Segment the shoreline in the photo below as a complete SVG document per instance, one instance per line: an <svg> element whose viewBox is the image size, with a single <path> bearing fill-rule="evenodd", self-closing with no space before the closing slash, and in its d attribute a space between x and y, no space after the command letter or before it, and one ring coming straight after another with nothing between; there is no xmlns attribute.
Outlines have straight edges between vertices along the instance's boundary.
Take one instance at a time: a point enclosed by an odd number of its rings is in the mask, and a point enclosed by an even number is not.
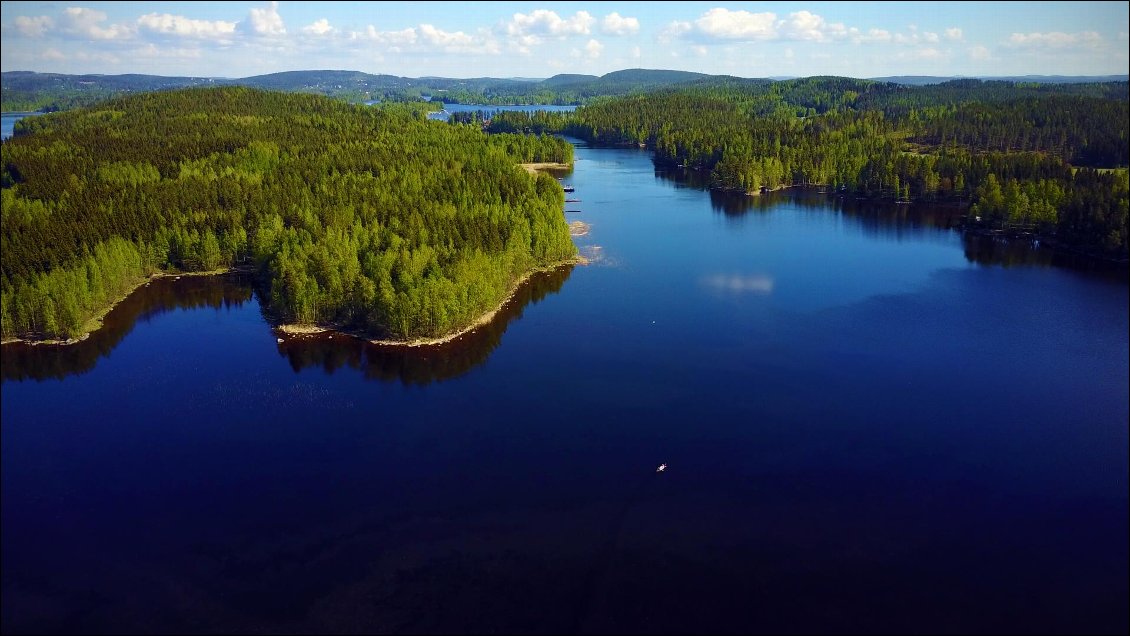
<svg viewBox="0 0 1130 636"><path fill-rule="evenodd" d="M572 168L572 164L553 162L534 162L518 164L531 175L536 175L538 170L567 170Z"/></svg>
<svg viewBox="0 0 1130 636"><path fill-rule="evenodd" d="M291 335L310 335L330 332L357 338L377 346L418 348L443 345L453 341L491 322L495 317L514 297L520 287L536 273L549 272L565 266L588 264L589 260L578 253L573 257L554 263L529 270L517 278L508 292L493 309L486 312L468 325L449 334L428 338L421 337L407 340L373 339L360 332L346 330L331 326L309 325L290 323L275 325L274 330L281 333Z"/></svg>
<svg viewBox="0 0 1130 636"><path fill-rule="evenodd" d="M407 340L372 339L361 333L328 326L285 323L271 325L272 330L291 335L307 335L333 332L357 338L379 346L420 347L443 345L489 323L513 298L519 287L537 273L553 271L561 267L588 264L589 260L579 253L573 257L529 270L517 278L510 289L497 305L466 326L454 332L438 337ZM46 345L63 346L77 344L86 340L103 326L102 319L127 298L151 281L161 278L179 278L183 276L215 276L250 271L242 268L227 268L229 269L182 273L170 272L157 272L139 281L118 299L87 321L87 330L80 336L66 340L51 339L31 340L20 338L4 339L0 345L23 343L31 346Z"/></svg>
<svg viewBox="0 0 1130 636"><path fill-rule="evenodd" d="M65 340L53 339L37 339L31 340L17 337L0 340L0 346L18 343L26 344L30 346L47 345L63 346L75 344L85 341L95 332L103 327L103 319L116 307L139 289L147 285L154 280L162 278L171 278L224 275L229 273L251 271L238 268L227 268L227 269L198 272L168 272L158 271L143 278L131 286L125 293L87 320L83 327L83 333L76 337Z"/></svg>
<svg viewBox="0 0 1130 636"><path fill-rule="evenodd" d="M588 235L591 229L591 225L580 220L576 220L569 223L570 236L575 237L585 236Z"/></svg>

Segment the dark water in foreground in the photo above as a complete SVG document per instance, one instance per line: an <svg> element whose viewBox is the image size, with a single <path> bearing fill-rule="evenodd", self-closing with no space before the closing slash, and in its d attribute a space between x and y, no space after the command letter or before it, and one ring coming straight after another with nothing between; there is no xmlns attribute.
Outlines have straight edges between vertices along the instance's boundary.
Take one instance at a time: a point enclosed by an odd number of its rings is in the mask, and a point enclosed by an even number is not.
<svg viewBox="0 0 1130 636"><path fill-rule="evenodd" d="M276 342L248 283L237 278L162 280L120 305L105 330L73 348L3 348L2 627L7 631L384 632L1127 632L1128 576L1128 289L1124 273L1093 271L1038 251L961 239L947 210L831 201L815 194L739 199L704 192L657 171L642 151L578 149L570 217L593 224L578 242L596 263L536 278L492 326L440 352L377 350L338 336Z"/></svg>

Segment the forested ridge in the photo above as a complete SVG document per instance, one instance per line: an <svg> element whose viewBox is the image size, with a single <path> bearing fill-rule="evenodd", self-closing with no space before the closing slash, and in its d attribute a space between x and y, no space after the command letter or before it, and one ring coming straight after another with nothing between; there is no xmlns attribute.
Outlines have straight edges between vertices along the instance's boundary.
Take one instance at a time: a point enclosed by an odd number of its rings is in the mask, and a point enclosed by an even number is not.
<svg viewBox="0 0 1130 636"><path fill-rule="evenodd" d="M1086 251L1123 259L1127 258L1128 124L1128 83L1042 85L964 80L917 88L830 76L777 82L739 80L707 82L628 97L599 100L572 113L505 112L494 115L488 129L494 132L559 132L600 144L625 144L651 148L657 162L707 171L713 187L751 193L791 186L818 185L857 195L912 200L951 200L971 203L971 217L993 227L1021 226Z"/></svg>
<svg viewBox="0 0 1130 636"><path fill-rule="evenodd" d="M0 74L0 104L4 112L40 110L47 112L87 106L108 98L142 92L202 86L244 86L252 88L320 94L359 104L368 100L393 101L438 100L449 103L505 105L510 104L583 104L604 97L643 93L675 86L713 87L718 86L780 84L790 90L798 83L827 80L819 78L779 81L679 71L636 68L616 71L600 76L564 73L546 79L406 77L341 70L314 70L290 71L240 78L196 77L172 77L137 74L111 75L92 74L82 75L6 71ZM907 94L933 103L942 93L951 96L973 86L981 101L1002 94L1082 94L1105 82L1124 82L1126 76L1106 76L1102 78L1030 76L983 82L975 79L946 80L942 78L903 77L869 82L879 88L873 94ZM920 84L926 79L927 86L909 86L904 84ZM986 91L986 84L997 87Z"/></svg>
<svg viewBox="0 0 1130 636"><path fill-rule="evenodd" d="M0 222L0 315L4 337L67 338L80 334L88 320L155 271L212 271L240 264L255 268L272 312L282 321L333 325L396 339L438 336L458 330L498 304L525 272L571 259L576 252L562 214L563 192L549 175L531 176L515 164L535 161L572 162L572 145L550 136L486 135L476 127L445 125L423 119L423 108L409 105L365 108L318 96L230 87L175 90L112 99L92 108L24 119L0 148L3 207Z"/></svg>

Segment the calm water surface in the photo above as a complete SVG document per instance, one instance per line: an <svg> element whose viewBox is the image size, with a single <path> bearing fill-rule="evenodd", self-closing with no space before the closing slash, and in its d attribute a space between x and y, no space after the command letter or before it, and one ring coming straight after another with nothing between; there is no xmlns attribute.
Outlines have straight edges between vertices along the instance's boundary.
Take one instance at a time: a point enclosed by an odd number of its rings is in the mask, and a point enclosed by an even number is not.
<svg viewBox="0 0 1130 636"><path fill-rule="evenodd" d="M15 123L26 117L40 114L35 112L5 112L0 117L0 140L9 138L13 136Z"/></svg>
<svg viewBox="0 0 1130 636"><path fill-rule="evenodd" d="M593 225L577 242L594 263L534 279L493 325L443 350L423 353L371 348L340 336L276 341L248 281L237 278L162 280L120 305L104 330L76 347L3 348L2 453L2 625L8 631L385 632L1126 632L1128 583L1128 289L1125 272L1089 268L1037 251L968 240L950 228L953 211L833 200L814 194L745 199L713 194L655 168L644 151L581 148L568 182L577 188L567 216Z"/></svg>

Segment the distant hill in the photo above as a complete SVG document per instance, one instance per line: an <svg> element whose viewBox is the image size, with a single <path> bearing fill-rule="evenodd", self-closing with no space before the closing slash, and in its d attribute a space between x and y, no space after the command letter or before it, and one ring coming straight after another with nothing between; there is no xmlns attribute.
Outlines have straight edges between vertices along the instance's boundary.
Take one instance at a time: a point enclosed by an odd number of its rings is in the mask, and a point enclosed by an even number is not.
<svg viewBox="0 0 1130 636"><path fill-rule="evenodd" d="M602 76L600 80L606 82L621 82L639 84L672 84L693 81L707 76L707 74L694 72L671 70L653 70L636 68L612 72Z"/></svg>
<svg viewBox="0 0 1130 636"><path fill-rule="evenodd" d="M508 103L579 104L597 97L622 95L684 85L704 86L725 85L753 86L771 82L805 80L780 78L754 79L671 70L641 69L618 70L601 76L582 74L560 74L543 80L520 78L453 78L429 77L413 78L344 70L311 70L282 72L242 78L175 77L136 74L116 75L74 75L12 71L0 73L0 104L5 111L56 110L73 108L123 94L198 86L242 85L271 90L322 94L358 103L369 100L437 100L454 103L504 104ZM1127 81L1128 75L1087 77L1073 76L1022 76L979 79L1038 84L1058 84ZM891 76L872 80L910 86L926 86L973 79L929 76Z"/></svg>
<svg viewBox="0 0 1130 636"><path fill-rule="evenodd" d="M84 105L119 95L189 87L221 85L229 80L201 77L170 77L135 74L113 75L88 74L78 75L13 71L0 74L0 105L4 111L62 110Z"/></svg>
<svg viewBox="0 0 1130 636"><path fill-rule="evenodd" d="M1015 82L1065 84L1082 83L1097 83L1123 81L1130 81L1130 75L1078 76L1034 75L1024 76L978 76L974 77L954 76L895 76L871 78L876 81L916 86L939 84L958 79L978 79L986 81L1002 81Z"/></svg>
<svg viewBox="0 0 1130 636"><path fill-rule="evenodd" d="M412 78L381 74L377 75L356 71L334 70L305 70L283 72L240 78L173 77L147 75L68 75L13 71L0 74L0 100L4 111L68 109L126 93L165 90L204 85L240 85L269 90L323 94L356 102L372 99L425 99L454 91L476 95L497 92L517 94L527 93L541 82L491 78L454 79L450 78Z"/></svg>
<svg viewBox="0 0 1130 636"><path fill-rule="evenodd" d="M372 85L379 85L387 83L395 83L404 78L388 75L373 75L357 71L325 70L311 70L307 71L293 71L268 74L227 81L234 83L266 89L279 90L294 90L298 88L316 88L330 85L355 87L363 90Z"/></svg>
<svg viewBox="0 0 1130 636"><path fill-rule="evenodd" d="M541 84L545 86L560 86L578 84L588 82L596 81L600 79L599 77L594 75L574 74L558 74L542 81Z"/></svg>
<svg viewBox="0 0 1130 636"><path fill-rule="evenodd" d="M559 97L568 97L568 101L581 102L593 97L621 95L693 82L713 77L702 73L670 70L628 69L609 73L599 77L590 75L576 74L559 74L532 86L538 90L559 92Z"/></svg>
<svg viewBox="0 0 1130 636"><path fill-rule="evenodd" d="M627 69L600 76L581 74L561 74L542 80L514 78L452 78L430 77L413 78L353 71L326 69L282 72L242 78L169 77L148 75L60 75L20 71L4 72L0 78L3 111L67 109L125 93L173 89L201 85L244 85L262 89L323 94L359 102L371 99L433 99L450 102L481 103L579 103L598 96L612 96L653 89L714 77L706 74L671 70Z"/></svg>
<svg viewBox="0 0 1130 636"><path fill-rule="evenodd" d="M10 90L23 91L42 90L46 88L73 89L77 90L98 88L104 90L144 91L225 82L230 80L201 77L174 77L134 74L112 75L91 74L79 75L11 71L0 74L0 84L5 92Z"/></svg>

